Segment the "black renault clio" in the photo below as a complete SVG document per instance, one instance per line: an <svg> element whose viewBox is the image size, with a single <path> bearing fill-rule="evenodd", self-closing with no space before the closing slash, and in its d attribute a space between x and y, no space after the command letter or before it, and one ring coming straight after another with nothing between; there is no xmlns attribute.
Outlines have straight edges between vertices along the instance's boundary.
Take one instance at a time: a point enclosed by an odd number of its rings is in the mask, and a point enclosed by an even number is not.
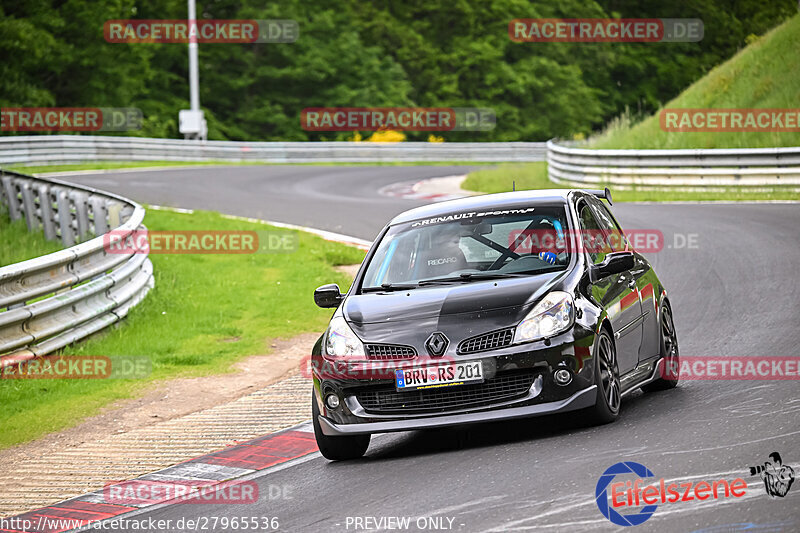
<svg viewBox="0 0 800 533"><path fill-rule="evenodd" d="M676 386L678 347L668 295L648 261L634 250L602 198L611 203L610 191L599 191L565 190L525 191L472 197L420 207L398 215L383 229L369 251L347 294L342 295L337 285L319 287L313 296L319 307L336 308L329 325L312 350L313 424L319 449L327 459L340 460L363 456L373 433L421 429L581 410L600 424L617 419L622 396L640 387L652 391Z"/></svg>

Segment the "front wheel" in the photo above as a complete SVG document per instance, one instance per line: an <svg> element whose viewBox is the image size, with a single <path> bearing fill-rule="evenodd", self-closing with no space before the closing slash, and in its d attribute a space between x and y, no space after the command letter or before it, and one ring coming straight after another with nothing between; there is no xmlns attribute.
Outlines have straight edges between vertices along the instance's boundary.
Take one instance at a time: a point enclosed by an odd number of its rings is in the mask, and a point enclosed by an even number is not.
<svg viewBox="0 0 800 533"><path fill-rule="evenodd" d="M680 365L677 338L670 309L666 302L662 305L660 325L660 334L661 356L663 359L663 375L651 383L642 387L645 392L649 392L665 390L678 386ZM661 369L656 368L657 372Z"/></svg>
<svg viewBox="0 0 800 533"><path fill-rule="evenodd" d="M323 434L318 420L319 414L317 403L312 394L312 419L315 437L318 448L322 455L327 459L337 461L355 459L362 457L365 453L370 443L370 435L336 436L328 436Z"/></svg>
<svg viewBox="0 0 800 533"><path fill-rule="evenodd" d="M595 352L595 383L597 387L597 393L595 405L587 410L590 421L597 424L606 424L616 420L620 411L621 399L619 373L614 342L608 332L603 328L598 336Z"/></svg>

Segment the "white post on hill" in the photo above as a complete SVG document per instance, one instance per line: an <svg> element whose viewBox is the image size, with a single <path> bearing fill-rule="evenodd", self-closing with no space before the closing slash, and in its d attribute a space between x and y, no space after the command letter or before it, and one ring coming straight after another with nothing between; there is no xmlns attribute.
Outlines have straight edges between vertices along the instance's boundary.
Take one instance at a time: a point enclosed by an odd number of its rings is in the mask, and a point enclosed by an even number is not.
<svg viewBox="0 0 800 533"><path fill-rule="evenodd" d="M200 108L199 97L199 83L198 50L196 19L196 9L195 0L188 0L189 38L189 74L190 96L190 109L179 111L179 129L185 138L205 140L207 135L207 126L203 112Z"/></svg>

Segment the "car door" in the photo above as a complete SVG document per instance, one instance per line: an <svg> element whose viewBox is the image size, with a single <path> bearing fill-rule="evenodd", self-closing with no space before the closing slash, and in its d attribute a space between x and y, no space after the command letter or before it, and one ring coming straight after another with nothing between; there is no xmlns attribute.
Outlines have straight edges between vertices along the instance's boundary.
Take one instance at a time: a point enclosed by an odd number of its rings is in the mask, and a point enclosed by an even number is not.
<svg viewBox="0 0 800 533"><path fill-rule="evenodd" d="M655 293L655 288L659 283L649 262L640 254L634 251L634 266L630 272L630 276L635 282L635 287L639 300L641 310L642 336L638 360L641 362L657 356L660 352L660 333L658 324L657 301ZM621 239L616 239L622 249L633 251L621 228L613 215L603 203L592 198L589 201L598 216L598 223L603 227L608 228L619 235Z"/></svg>
<svg viewBox="0 0 800 533"><path fill-rule="evenodd" d="M641 307L635 277L631 271L626 271L596 281L592 286L592 294L606 312L613 328L620 376L634 369L638 363L642 336ZM600 222L596 211L585 200L581 200L578 209L582 240L585 244L584 251L592 264L598 264L602 262L609 251L622 251L608 230Z"/></svg>

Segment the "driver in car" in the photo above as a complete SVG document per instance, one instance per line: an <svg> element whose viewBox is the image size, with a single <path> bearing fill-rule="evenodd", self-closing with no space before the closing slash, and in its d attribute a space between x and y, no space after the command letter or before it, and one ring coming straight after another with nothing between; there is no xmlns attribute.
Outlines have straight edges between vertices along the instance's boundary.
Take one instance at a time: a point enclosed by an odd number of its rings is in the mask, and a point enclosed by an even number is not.
<svg viewBox="0 0 800 533"><path fill-rule="evenodd" d="M540 247L544 247L548 240L544 236L553 236L553 245L547 247L550 249L539 251L538 258L552 265L565 261L567 256L564 244L564 235L562 225L558 219L551 219L543 217L534 231L534 234L539 236Z"/></svg>

